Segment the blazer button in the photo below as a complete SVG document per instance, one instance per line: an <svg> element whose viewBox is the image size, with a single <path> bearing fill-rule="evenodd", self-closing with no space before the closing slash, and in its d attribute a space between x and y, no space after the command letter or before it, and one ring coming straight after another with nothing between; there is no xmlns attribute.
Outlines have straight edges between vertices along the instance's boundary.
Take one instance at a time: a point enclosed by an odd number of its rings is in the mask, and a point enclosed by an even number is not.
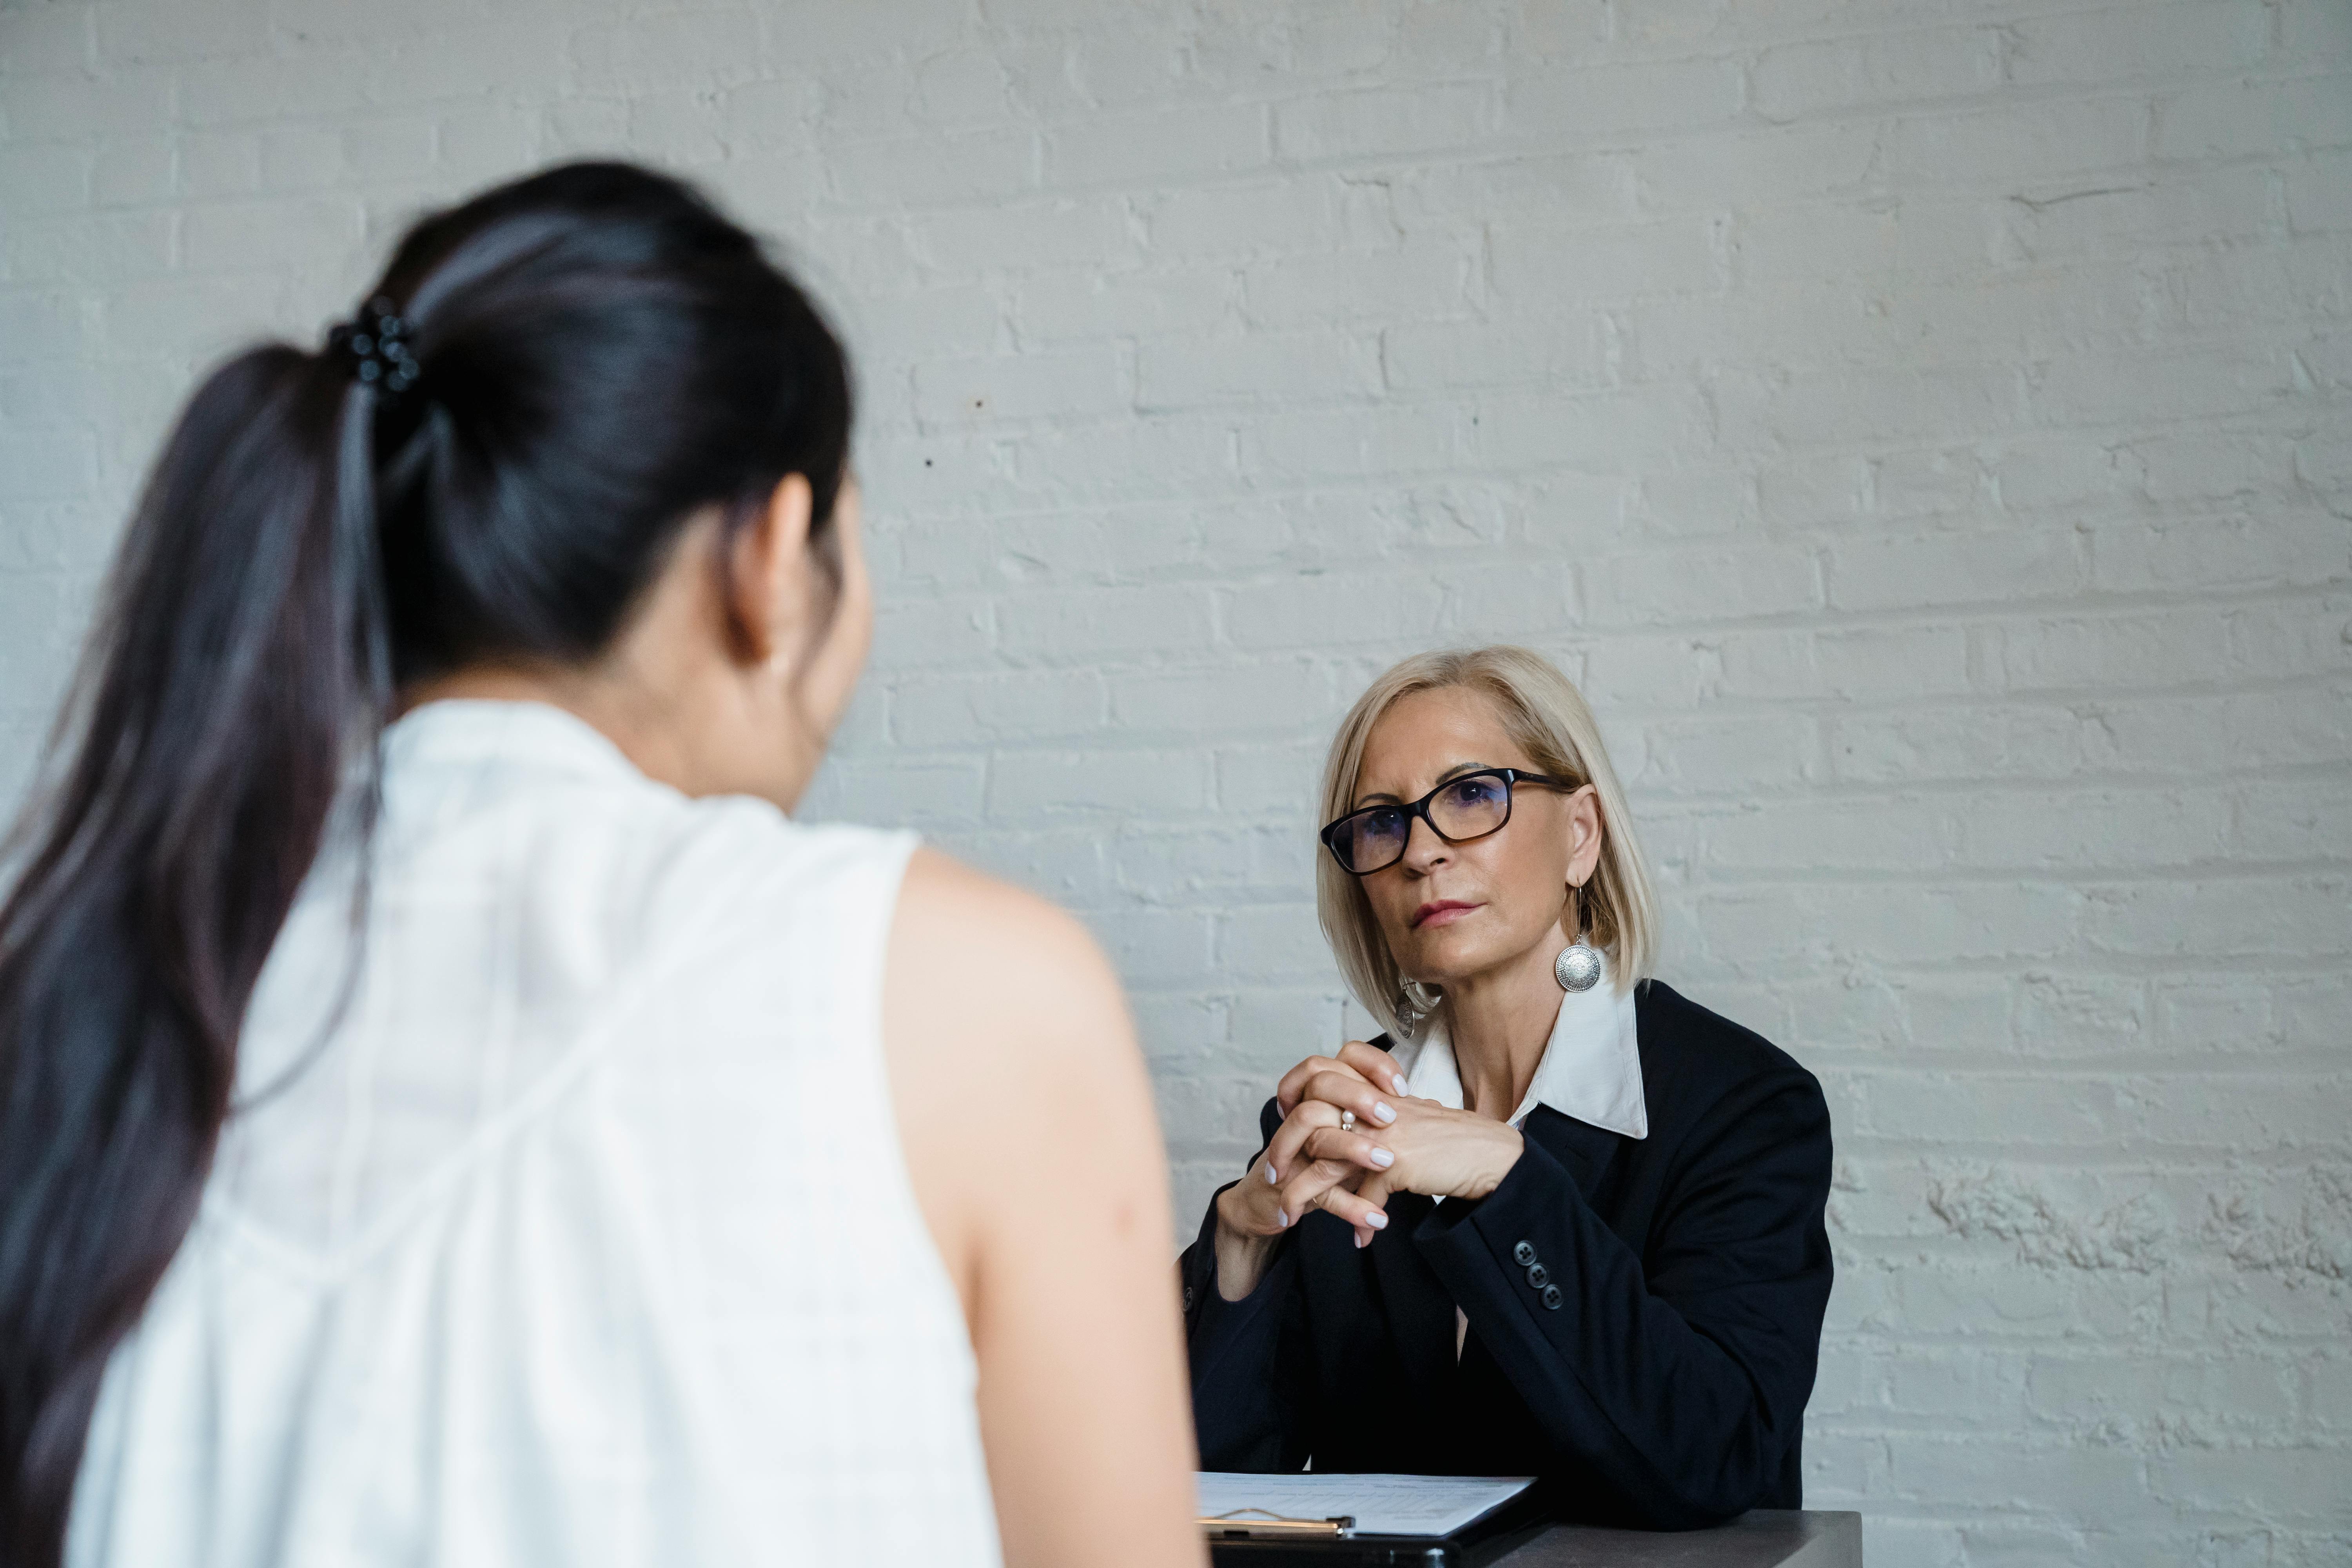
<svg viewBox="0 0 2352 1568"><path fill-rule="evenodd" d="M1188 1314L1192 1308L1194 1298L1194 1289L1187 1285L1182 1293L1182 1303L1181 1310Z"/></svg>
<svg viewBox="0 0 2352 1568"><path fill-rule="evenodd" d="M1559 1287L1555 1284L1544 1288L1541 1298L1543 1304L1548 1310L1558 1310L1562 1308L1564 1298Z"/></svg>
<svg viewBox="0 0 2352 1568"><path fill-rule="evenodd" d="M1529 1242L1523 1240L1516 1244L1513 1252L1514 1259L1523 1267L1536 1264L1538 1256L1536 1250Z"/></svg>
<svg viewBox="0 0 2352 1568"><path fill-rule="evenodd" d="M1526 1278L1530 1287L1540 1290L1549 1285L1550 1278L1545 1267L1538 1263L1528 1266L1526 1271Z"/></svg>

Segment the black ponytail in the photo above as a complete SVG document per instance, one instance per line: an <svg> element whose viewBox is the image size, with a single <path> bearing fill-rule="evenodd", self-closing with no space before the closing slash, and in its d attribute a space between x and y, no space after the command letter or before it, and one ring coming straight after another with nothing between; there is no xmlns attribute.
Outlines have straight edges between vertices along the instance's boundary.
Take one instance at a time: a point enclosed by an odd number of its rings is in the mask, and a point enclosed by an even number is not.
<svg viewBox="0 0 2352 1568"><path fill-rule="evenodd" d="M127 533L45 786L18 831L20 873L0 912L0 1565L48 1568L58 1562L84 1441L109 1355L136 1321L193 1222L236 1082L236 1037L257 976L339 804L370 819L374 745L400 683L489 659L583 660L608 644L687 518L712 506L739 523L790 473L805 474L816 494L819 551L845 468L851 407L845 359L807 300L745 234L681 184L625 165L581 163L514 183L417 225L398 249L371 310L403 317L415 384L364 379L366 315L317 354L278 345L242 353L203 384L170 436Z"/></svg>

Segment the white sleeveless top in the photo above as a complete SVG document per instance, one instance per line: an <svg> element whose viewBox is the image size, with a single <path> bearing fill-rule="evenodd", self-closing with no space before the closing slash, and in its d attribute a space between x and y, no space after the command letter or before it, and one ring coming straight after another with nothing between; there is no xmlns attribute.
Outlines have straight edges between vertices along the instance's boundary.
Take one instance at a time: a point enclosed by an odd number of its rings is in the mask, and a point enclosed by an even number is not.
<svg viewBox="0 0 2352 1568"><path fill-rule="evenodd" d="M645 778L595 730L550 706L451 701L425 706L392 727L364 942L352 968L352 853L324 853L269 957L241 1042L241 1096L191 1234L106 1377L73 1504L67 1561L76 1568L318 1568L343 1564L994 1564L999 1553L973 1401L975 1365L959 1300L917 1205L898 1145L879 1038L884 943L912 837L798 824L751 799L692 800Z"/></svg>

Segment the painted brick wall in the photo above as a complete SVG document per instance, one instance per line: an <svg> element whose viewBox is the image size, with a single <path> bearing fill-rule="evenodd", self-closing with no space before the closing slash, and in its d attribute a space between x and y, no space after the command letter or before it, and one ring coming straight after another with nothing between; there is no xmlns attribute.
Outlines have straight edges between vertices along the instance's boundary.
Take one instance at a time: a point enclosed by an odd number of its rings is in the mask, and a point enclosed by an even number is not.
<svg viewBox="0 0 2352 1568"><path fill-rule="evenodd" d="M1842 1269L1809 1429L1809 1500L1865 1510L1874 1564L2312 1564L2352 1561L2352 6L2340 0L1625 0L1106 5L1027 0L683 7L612 0L134 0L95 5L0 2L0 797L17 793L135 477L197 365L260 330L314 338L417 207L555 156L610 149L688 169L792 245L859 344L866 409L861 448L886 607L874 671L816 809L900 822L1083 910L1129 978L1153 1061L1184 1218L1243 1157L1270 1076L1349 1024L1308 902L1312 774L1328 727L1375 668L1427 645L1519 638L1555 654L1599 709L1667 893L1669 978L1791 1048L1829 1087L1842 1152L1832 1219Z"/></svg>

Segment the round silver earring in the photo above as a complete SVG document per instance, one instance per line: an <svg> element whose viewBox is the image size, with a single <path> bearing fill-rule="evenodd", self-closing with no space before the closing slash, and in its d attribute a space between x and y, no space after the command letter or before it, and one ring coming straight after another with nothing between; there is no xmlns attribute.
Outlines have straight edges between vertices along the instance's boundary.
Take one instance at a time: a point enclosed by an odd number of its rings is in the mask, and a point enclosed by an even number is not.
<svg viewBox="0 0 2352 1568"><path fill-rule="evenodd" d="M1589 944L1581 915L1581 889L1577 889L1578 935L1574 942L1557 956L1554 968L1556 982L1567 992L1574 994L1589 991L1599 982L1604 967L1601 953Z"/></svg>
<svg viewBox="0 0 2352 1568"><path fill-rule="evenodd" d="M1436 1011L1442 999L1442 994L1433 991L1419 982L1412 979L1402 979L1400 985L1400 993L1407 1010L1418 1016L1426 1017Z"/></svg>

